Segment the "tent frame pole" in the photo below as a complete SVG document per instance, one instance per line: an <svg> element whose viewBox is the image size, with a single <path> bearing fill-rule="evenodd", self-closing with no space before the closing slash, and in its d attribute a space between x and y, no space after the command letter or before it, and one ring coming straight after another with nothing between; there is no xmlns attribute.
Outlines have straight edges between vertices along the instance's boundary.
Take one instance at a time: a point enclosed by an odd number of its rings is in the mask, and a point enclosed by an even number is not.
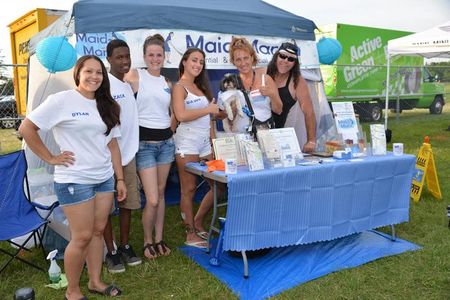
<svg viewBox="0 0 450 300"><path fill-rule="evenodd" d="M387 129L388 113L389 95L390 83L389 85L390 73L390 60L391 56L388 51L387 60L387 67L386 84L385 103L385 111L384 115L385 121L384 125L386 131Z"/></svg>

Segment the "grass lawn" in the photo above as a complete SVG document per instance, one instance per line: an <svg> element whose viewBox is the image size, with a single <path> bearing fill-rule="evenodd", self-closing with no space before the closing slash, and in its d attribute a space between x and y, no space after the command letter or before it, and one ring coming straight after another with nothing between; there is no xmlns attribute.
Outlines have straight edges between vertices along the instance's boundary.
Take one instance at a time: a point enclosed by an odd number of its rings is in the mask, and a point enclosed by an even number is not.
<svg viewBox="0 0 450 300"><path fill-rule="evenodd" d="M425 135L430 137L439 178L443 200L435 200L425 188L421 199L417 204L411 201L410 222L396 226L397 236L422 246L421 250L381 259L359 267L330 274L286 291L273 298L278 299L450 299L450 231L446 214L446 208L450 203L450 131L445 131L450 125L450 105L447 105L441 115L431 115L425 110L404 111L397 122L394 115L389 119L389 127L393 132L392 142L404 142L404 152L416 155ZM125 295L120 299L236 299L235 295L213 276L180 253L176 248L184 243L184 234L178 207L167 207L165 231L165 239L174 251L171 256L145 262L140 266L128 268L125 273L114 275L104 272L105 282L114 282L124 289ZM0 276L0 299L11 299L17 288L31 286L35 289L37 299L63 299L64 291L43 287L47 282L48 275L16 262L8 267ZM132 233L132 244L141 254L142 230L140 221L141 213L135 212L133 216ZM5 136L13 136L12 132L1 130L0 134L2 149L5 150ZM42 253L35 251L23 255L29 258L41 261ZM98 299L87 294L87 277L84 273L81 284L89 299ZM9 248L8 244L0 242L0 248ZM368 123L362 126L368 135ZM0 255L0 261L4 262L5 256ZM382 228L383 231L390 232L388 228ZM387 150L392 150L391 142ZM117 229L117 217L114 221Z"/></svg>

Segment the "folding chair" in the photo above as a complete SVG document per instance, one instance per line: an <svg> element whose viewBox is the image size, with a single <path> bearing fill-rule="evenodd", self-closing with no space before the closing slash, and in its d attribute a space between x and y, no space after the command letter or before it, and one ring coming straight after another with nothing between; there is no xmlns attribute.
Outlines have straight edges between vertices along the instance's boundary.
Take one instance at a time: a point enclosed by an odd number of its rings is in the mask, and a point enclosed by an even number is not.
<svg viewBox="0 0 450 300"><path fill-rule="evenodd" d="M10 252L4 249L0 248L0 252L10 256L0 269L0 274L15 258L27 264L45 272L46 270L18 256L21 250L31 251L26 246L28 241L33 238L36 246L40 245L44 255L44 261L46 258L46 253L42 243L42 239L49 221L47 220L54 208L58 206L58 202L53 203L51 206L46 206L29 201L27 197L29 194L28 180L26 175L27 165L24 150L19 151L4 155L0 155L0 241L6 241L18 247L15 252ZM29 236L20 244L12 241L11 239L29 234ZM45 216L41 217L36 208L41 209L45 211ZM27 196L25 193L24 188L26 188Z"/></svg>

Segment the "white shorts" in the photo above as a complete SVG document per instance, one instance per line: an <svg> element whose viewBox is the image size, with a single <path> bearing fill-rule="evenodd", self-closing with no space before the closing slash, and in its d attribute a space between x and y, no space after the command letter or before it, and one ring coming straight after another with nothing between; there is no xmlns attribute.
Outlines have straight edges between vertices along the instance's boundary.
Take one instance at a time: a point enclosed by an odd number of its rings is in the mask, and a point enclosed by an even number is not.
<svg viewBox="0 0 450 300"><path fill-rule="evenodd" d="M211 149L210 134L210 128L206 129L192 128L184 126L179 126L176 131L174 136L175 148L175 153L182 155L199 155L199 157L205 157L212 153Z"/></svg>

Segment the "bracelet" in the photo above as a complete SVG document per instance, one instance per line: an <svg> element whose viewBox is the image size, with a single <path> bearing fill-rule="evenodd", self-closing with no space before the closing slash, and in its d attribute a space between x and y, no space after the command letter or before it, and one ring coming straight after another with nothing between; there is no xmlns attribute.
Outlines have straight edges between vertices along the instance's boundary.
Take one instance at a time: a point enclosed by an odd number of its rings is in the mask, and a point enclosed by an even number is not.
<svg viewBox="0 0 450 300"><path fill-rule="evenodd" d="M118 182L119 181L126 181L122 178L120 178L115 180Z"/></svg>
<svg viewBox="0 0 450 300"><path fill-rule="evenodd" d="M316 143L311 141L308 141L307 144L311 144L316 145Z"/></svg>

